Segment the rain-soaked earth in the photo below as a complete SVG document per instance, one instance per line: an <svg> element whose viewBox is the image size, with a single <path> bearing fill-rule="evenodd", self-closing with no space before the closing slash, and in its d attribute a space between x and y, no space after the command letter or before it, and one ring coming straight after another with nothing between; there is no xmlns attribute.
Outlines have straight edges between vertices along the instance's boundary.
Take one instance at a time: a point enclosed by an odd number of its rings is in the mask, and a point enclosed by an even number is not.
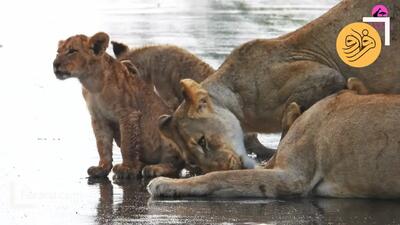
<svg viewBox="0 0 400 225"><path fill-rule="evenodd" d="M292 31L322 14L337 2L336 0L264 0L240 0L234 1L202 0L149 0L145 1L95 0L82 1L76 0L44 1L14 0L1 3L0 9L0 158L0 224L218 224L400 224L400 202L376 200L312 199L281 199L277 200L257 199L151 199L145 189L147 181L137 180L114 183L111 178L104 180L87 180L86 168L96 164L98 159L94 138L90 126L90 119L80 92L80 85L76 80L58 81L52 71L52 61L55 55L58 41L78 33L91 35L98 31L108 32L112 39L134 46L170 43L189 49L216 68L235 47L254 38L270 38ZM261 135L261 141L271 147L276 147L280 135ZM114 150L114 159L117 163L121 160L119 150Z"/></svg>

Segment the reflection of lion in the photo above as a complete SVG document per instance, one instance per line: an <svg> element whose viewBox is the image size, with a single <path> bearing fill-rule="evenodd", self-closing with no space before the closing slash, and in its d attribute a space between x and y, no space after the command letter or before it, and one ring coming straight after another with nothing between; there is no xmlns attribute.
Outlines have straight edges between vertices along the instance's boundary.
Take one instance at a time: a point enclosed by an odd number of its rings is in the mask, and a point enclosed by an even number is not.
<svg viewBox="0 0 400 225"><path fill-rule="evenodd" d="M147 188L152 195L177 196L203 196L208 195L230 197L264 197L303 196L312 195L334 197L347 197L400 198L400 151L399 145L400 121L397 117L400 113L400 95L359 95L351 91L345 91L332 95L318 102L296 119L281 142L272 169L265 169L215 172L193 178L177 180L165 178L154 179Z"/></svg>
<svg viewBox="0 0 400 225"><path fill-rule="evenodd" d="M54 62L54 71L58 79L64 79L72 77L78 78L83 88L83 94L92 118L92 124L96 139L98 151L100 158L99 165L88 168L88 174L93 177L107 176L112 167L112 143L114 138L122 153L123 163L114 166L113 170L117 177L129 177L138 175L141 171L145 176L174 175L183 167L183 162L174 144L161 137L157 124L157 120L160 115L169 112L168 108L154 92L152 87L139 79L134 66L126 62L123 64L109 56L105 51L108 45L109 39L108 35L104 33L98 33L91 37L80 35L71 37L64 41L60 41L57 56Z"/></svg>

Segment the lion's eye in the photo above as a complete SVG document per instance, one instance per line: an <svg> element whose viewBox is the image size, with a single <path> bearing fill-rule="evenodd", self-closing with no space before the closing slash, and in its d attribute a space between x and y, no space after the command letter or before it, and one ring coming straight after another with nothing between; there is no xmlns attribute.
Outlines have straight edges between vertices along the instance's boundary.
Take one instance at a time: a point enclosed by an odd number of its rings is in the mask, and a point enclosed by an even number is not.
<svg viewBox="0 0 400 225"><path fill-rule="evenodd" d="M198 140L197 144L198 142L198 146L199 144L203 149L203 151L206 151L207 149L207 142L204 135Z"/></svg>
<svg viewBox="0 0 400 225"><path fill-rule="evenodd" d="M68 50L67 54L72 54L78 51L79 50L73 49L72 48Z"/></svg>

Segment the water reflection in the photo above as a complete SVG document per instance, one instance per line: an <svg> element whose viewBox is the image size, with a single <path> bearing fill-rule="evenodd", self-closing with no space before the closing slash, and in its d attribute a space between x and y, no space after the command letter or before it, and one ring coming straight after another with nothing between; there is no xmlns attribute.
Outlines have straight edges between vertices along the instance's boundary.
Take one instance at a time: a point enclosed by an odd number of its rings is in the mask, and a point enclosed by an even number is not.
<svg viewBox="0 0 400 225"><path fill-rule="evenodd" d="M95 220L97 224L110 224L111 222L126 221L138 221L142 215L146 215L148 213L148 209L146 203L149 197L145 189L147 181L143 180L119 180L113 185L108 178L99 178L101 179L88 178L88 184L98 186L100 195L98 204L96 208L97 212ZM120 188L122 191L121 195L114 193L114 188Z"/></svg>
<svg viewBox="0 0 400 225"><path fill-rule="evenodd" d="M172 0L162 1L152 0L141 4L134 1L129 4L117 4L104 0L103 14L113 37L132 46L140 46L144 44L166 43L175 44L190 50L203 58L214 67L218 67L227 55L237 46L255 38L271 38L293 30L322 14L332 5L336 3L336 0L314 1L285 1L284 5L281 1L264 1L260 0L240 1L219 1L215 0L199 1Z"/></svg>
<svg viewBox="0 0 400 225"><path fill-rule="evenodd" d="M89 180L89 184L98 186L100 195L97 207L96 224L124 223L145 224L219 224L223 223L232 224L255 224L259 223L274 224L350 224L358 225L367 224L397 224L400 219L400 203L396 201L352 199L326 199L322 198L308 199L222 199L201 198L173 199L150 199L145 189L146 180L125 181L117 184L114 188L122 188L122 194L117 201L113 192L113 184L107 179L100 180Z"/></svg>

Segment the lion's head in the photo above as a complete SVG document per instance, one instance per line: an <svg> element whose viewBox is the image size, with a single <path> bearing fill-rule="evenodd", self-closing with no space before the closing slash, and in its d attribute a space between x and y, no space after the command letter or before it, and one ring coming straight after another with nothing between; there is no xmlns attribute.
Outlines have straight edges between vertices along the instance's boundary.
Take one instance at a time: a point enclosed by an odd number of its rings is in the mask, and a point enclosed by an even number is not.
<svg viewBox="0 0 400 225"><path fill-rule="evenodd" d="M173 115L165 115L160 117L159 126L161 131L164 136L174 141L181 148L184 157L187 162L200 168L203 173L220 170L227 170L247 168L254 168L254 162L246 154L243 141L243 133L239 122L235 116L228 110L213 104L211 99L207 92L201 85L190 79L184 79L181 82L185 99Z"/></svg>
<svg viewBox="0 0 400 225"><path fill-rule="evenodd" d="M72 77L83 79L90 74L90 71L94 71L94 67L99 65L106 50L108 46L109 41L109 37L106 33L100 32L91 37L88 37L84 35L79 35L73 36L64 41L59 41L58 49L56 58L53 63L53 69L55 74L57 78L63 80Z"/></svg>

